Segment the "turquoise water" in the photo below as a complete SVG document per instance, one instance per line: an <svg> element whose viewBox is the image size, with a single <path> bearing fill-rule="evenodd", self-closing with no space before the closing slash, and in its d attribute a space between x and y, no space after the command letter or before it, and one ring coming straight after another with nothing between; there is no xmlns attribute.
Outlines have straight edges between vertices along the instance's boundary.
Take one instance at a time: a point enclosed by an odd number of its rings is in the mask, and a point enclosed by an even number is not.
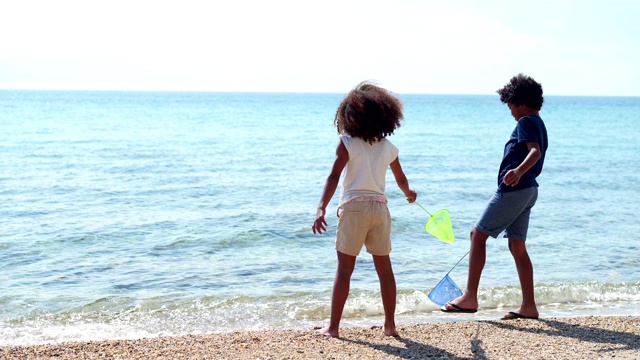
<svg viewBox="0 0 640 360"><path fill-rule="evenodd" d="M323 325L329 315L331 290L336 262L333 241L336 217L329 217L330 232L319 237L311 232L315 209L339 139L331 122L342 94L177 93L0 91L0 234L0 345L146 337L228 331L243 329L304 328ZM640 315L640 247L636 240L640 202L640 141L638 137L640 98L548 96L541 113L549 133L550 143L544 171L540 177L540 197L532 215L528 245L535 269L536 293L542 316L621 314ZM398 324L493 318L518 305L520 297L516 272L504 238L489 241L487 265L481 281L481 313L461 316L441 313L426 295L468 249L468 234L494 190L503 147L516 123L496 96L400 95L406 107L404 124L390 139L400 148L400 160L420 203L432 212L446 207L451 212L456 240L453 245L442 243L423 230L428 215L416 205L407 203L388 172L389 205L393 218L393 261L398 291ZM372 259L363 251L357 262L343 324L358 326L379 324L383 313ZM461 286L466 285L466 259L450 275ZM328 211L335 211L337 193Z"/></svg>

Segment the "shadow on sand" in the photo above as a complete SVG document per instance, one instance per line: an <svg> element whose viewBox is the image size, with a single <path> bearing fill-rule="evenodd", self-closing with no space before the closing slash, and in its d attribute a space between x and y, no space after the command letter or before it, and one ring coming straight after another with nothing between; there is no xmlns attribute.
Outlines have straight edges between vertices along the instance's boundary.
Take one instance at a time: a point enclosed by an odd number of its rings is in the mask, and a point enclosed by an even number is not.
<svg viewBox="0 0 640 360"><path fill-rule="evenodd" d="M396 357L404 359L426 359L430 358L445 359L451 359L462 360L466 358L456 356L447 351L434 346L429 345L416 342L409 339L408 338L398 337L397 341L404 343L405 346L400 346L377 344L361 340L356 340L341 338L344 341L370 347Z"/></svg>
<svg viewBox="0 0 640 360"><path fill-rule="evenodd" d="M488 359L482 345L482 340L478 338L482 324L488 324L506 330L527 332L547 336L573 338L585 342L605 344L600 353L630 350L640 351L640 335L624 332L572 324L550 319L539 319L538 321L545 323L549 328L545 329L522 327L515 322L499 321L478 321L476 335L469 343L472 357L463 357L457 356L445 350L432 345L420 343L407 338L400 337L396 339L405 346L396 346L388 344L377 344L361 340L356 340L340 338L344 341L370 347L396 357L404 359L426 359L430 358L464 360L484 360ZM606 344L612 345L607 349Z"/></svg>
<svg viewBox="0 0 640 360"><path fill-rule="evenodd" d="M635 350L640 351L640 335L632 333L611 330L573 324L551 319L540 319L536 320L544 323L552 329L535 329L516 326L515 324L502 321L485 321L485 323L491 324L499 328L510 330L527 332L549 336L554 336L572 338L585 342L604 344L611 344L610 348L603 347L600 352Z"/></svg>

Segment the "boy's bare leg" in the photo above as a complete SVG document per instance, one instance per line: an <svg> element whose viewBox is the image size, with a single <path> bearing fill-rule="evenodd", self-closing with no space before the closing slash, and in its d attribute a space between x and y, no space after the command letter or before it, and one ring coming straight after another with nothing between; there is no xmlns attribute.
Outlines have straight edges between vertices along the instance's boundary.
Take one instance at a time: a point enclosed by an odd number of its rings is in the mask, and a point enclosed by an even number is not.
<svg viewBox="0 0 640 360"><path fill-rule="evenodd" d="M384 331L387 336L397 337L399 334L396 328L395 323L396 295L396 283L389 255L381 256L372 255L377 274L379 278L382 299L385 316Z"/></svg>
<svg viewBox="0 0 640 360"><path fill-rule="evenodd" d="M318 330L321 334L337 338L339 337L339 325L347 298L348 298L350 286L350 279L355 267L356 257L342 253L337 251L338 262L332 295L330 322L328 326Z"/></svg>
<svg viewBox="0 0 640 360"><path fill-rule="evenodd" d="M450 302L464 309L478 309L478 304L477 295L481 276L486 260L486 242L489 236L485 233L479 230L474 227L471 232L470 237L470 242L469 265L467 285L463 295ZM447 305L444 306L449 310L455 311L456 309Z"/></svg>
<svg viewBox="0 0 640 360"><path fill-rule="evenodd" d="M533 267L530 258L526 249L526 245L525 241L514 239L509 239L509 248L514 258L522 290L522 303L520 307L513 311L521 315L529 317L538 317L539 315L535 301L534 292Z"/></svg>

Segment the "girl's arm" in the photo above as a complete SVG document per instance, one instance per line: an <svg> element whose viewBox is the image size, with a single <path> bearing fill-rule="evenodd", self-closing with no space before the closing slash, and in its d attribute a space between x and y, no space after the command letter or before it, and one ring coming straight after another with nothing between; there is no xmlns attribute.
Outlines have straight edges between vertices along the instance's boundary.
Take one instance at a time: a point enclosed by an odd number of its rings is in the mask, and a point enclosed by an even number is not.
<svg viewBox="0 0 640 360"><path fill-rule="evenodd" d="M342 172L349 159L349 153L340 139L336 151L336 157L331 172L326 180L319 204L317 208L316 217L312 229L315 235L317 233L322 234L323 231L326 231L326 223L325 218L326 208L335 192Z"/></svg>
<svg viewBox="0 0 640 360"><path fill-rule="evenodd" d="M409 184L407 179L403 171L398 157L390 164L390 166L399 187L402 190L406 197L408 202L411 203L415 202L417 197L417 193L409 188Z"/></svg>

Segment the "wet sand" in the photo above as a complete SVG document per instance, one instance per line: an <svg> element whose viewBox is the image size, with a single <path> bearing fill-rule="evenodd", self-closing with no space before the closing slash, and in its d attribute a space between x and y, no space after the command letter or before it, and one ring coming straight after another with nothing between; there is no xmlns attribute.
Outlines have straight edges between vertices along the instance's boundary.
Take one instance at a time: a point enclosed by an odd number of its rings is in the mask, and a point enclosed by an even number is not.
<svg viewBox="0 0 640 360"><path fill-rule="evenodd" d="M340 339L328 338L318 334L314 329L302 330L282 330L196 335L126 340L87 342L76 342L18 347L0 347L0 358L5 359L250 359L503 359L640 359L640 317L634 316L616 317L599 317L590 316L570 318L542 318L538 320L512 320L478 321L426 324L399 326L400 338L385 337L380 327L366 328L342 328Z"/></svg>

